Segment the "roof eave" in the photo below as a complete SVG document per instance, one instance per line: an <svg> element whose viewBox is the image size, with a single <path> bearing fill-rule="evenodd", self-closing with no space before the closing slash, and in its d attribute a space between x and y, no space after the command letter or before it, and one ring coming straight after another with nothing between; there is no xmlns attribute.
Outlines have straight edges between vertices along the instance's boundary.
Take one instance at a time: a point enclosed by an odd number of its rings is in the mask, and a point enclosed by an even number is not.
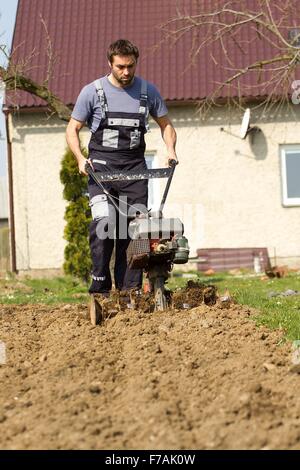
<svg viewBox="0 0 300 470"><path fill-rule="evenodd" d="M246 96L242 97L236 97L232 98L226 97L221 97L217 99L214 99L214 103L220 105L224 105L232 101L236 101L237 99L244 104L258 103L263 101L268 97L264 96L251 96L247 97ZM11 106L6 105L3 109L3 113L6 114L16 111L23 114L28 113L49 112L49 107L45 106L47 105L17 107ZM191 99L166 99L165 101L167 106L173 106L171 107L180 106L192 105L196 106L200 104L205 102L205 98L195 98ZM66 105L72 110L73 104Z"/></svg>

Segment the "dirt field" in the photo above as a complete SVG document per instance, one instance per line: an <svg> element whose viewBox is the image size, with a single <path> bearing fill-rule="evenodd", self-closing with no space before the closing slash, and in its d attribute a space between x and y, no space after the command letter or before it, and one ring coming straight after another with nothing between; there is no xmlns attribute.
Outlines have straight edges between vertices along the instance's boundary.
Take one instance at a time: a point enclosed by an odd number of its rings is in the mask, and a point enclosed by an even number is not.
<svg viewBox="0 0 300 470"><path fill-rule="evenodd" d="M6 344L7 363L0 366L0 448L7 449L300 449L300 376L291 361L291 345L282 343L282 333L255 326L251 309L232 304L228 309L203 304L190 310L177 310L172 312L142 313L127 310L108 320L101 326L92 327L87 320L87 306L74 304L57 307L43 306L0 306L0 340Z"/></svg>

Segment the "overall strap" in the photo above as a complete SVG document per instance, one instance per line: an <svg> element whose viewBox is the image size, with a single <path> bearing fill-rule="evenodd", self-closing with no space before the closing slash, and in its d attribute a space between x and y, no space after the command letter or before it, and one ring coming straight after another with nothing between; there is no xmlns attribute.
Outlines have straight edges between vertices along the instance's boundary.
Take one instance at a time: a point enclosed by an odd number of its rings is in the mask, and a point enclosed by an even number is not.
<svg viewBox="0 0 300 470"><path fill-rule="evenodd" d="M103 118L105 118L108 111L108 107L106 98L101 81L103 79L98 79L94 81L94 84L99 98L101 110L101 114Z"/></svg>
<svg viewBox="0 0 300 470"><path fill-rule="evenodd" d="M148 121L149 115L148 101L147 88L147 81L141 78L141 83L140 100L139 113L144 115L145 117L145 123L146 131L149 131L149 125Z"/></svg>

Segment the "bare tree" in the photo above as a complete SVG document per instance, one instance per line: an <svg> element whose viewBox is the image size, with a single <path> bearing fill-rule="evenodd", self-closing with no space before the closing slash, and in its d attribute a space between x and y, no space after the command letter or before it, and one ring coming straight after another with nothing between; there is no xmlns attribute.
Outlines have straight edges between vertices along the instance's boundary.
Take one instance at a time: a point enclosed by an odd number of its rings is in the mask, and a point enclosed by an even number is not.
<svg viewBox="0 0 300 470"><path fill-rule="evenodd" d="M300 52L300 16L298 0L283 0L279 1L263 0L215 0L213 8L208 8L206 1L196 0L192 11L185 11L184 2L177 2L176 15L161 26L164 33L164 38L174 46L184 35L190 35L191 43L191 64L197 62L204 50L217 67L223 67L223 81L214 83L212 93L203 100L200 106L202 111L206 110L222 96L231 96L233 100L238 97L238 104L242 103L245 96L257 96L264 97L258 106L269 107L289 101L293 92L292 85L299 64ZM252 62L248 57L256 57Z"/></svg>
<svg viewBox="0 0 300 470"><path fill-rule="evenodd" d="M191 43L191 57L190 64L194 63L204 50L216 67L223 68L223 78L221 82L215 81L210 94L202 102L200 108L204 112L222 96L230 97L238 106L242 106L244 97L257 96L264 97L257 106L270 107L288 102L293 92L292 84L296 77L295 73L299 65L300 51L300 13L297 0L283 0L279 1L263 0L215 0L213 8L207 8L207 0L195 0L191 12L184 0L174 0L176 11L175 16L161 26L165 40L173 46L185 35L190 35ZM10 54L7 68L0 65L0 79L5 85L7 91L20 90L28 92L42 99L48 104L49 110L60 118L67 121L70 117L70 109L49 88L49 82L56 59L52 47L46 24L41 17L47 41L48 66L44 83L38 83L30 78L30 63L31 57L27 57L22 63L14 61L14 53ZM256 57L254 61L249 61L250 50L256 49ZM265 56L264 44L268 45L268 56ZM7 54L6 47L0 46L2 53ZM239 64L233 59L239 56ZM221 50L222 58L218 57ZM251 81L246 79L251 75ZM294 89L294 94L299 92Z"/></svg>
<svg viewBox="0 0 300 470"><path fill-rule="evenodd" d="M7 91L11 91L20 90L28 92L43 100L47 103L49 110L58 115L59 118L67 122L70 119L71 113L70 109L64 104L60 98L51 92L47 85L43 85L36 82L29 77L23 74L18 71L18 67L12 66L11 64L6 68L0 66L0 77L4 84Z"/></svg>
<svg viewBox="0 0 300 470"><path fill-rule="evenodd" d="M57 114L59 118L65 121L69 121L71 114L70 110L57 95L52 92L49 87L49 81L52 75L54 65L57 61L57 57L53 50L51 39L48 32L47 26L43 18L41 16L41 21L44 27L47 44L46 54L47 52L48 64L45 77L42 83L38 83L30 78L31 62L32 58L35 56L36 52L33 50L30 55L22 60L15 61L16 49L10 55L6 45L0 45L0 51L6 60L7 66L0 66L0 81L4 86L7 92L15 92L18 90L24 91L30 93L46 102L51 114Z"/></svg>

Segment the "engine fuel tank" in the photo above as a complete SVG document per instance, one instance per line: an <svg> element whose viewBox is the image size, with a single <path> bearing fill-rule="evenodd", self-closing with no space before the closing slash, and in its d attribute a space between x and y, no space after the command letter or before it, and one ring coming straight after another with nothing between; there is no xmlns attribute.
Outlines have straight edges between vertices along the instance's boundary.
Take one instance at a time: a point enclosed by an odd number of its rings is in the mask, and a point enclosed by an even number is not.
<svg viewBox="0 0 300 470"><path fill-rule="evenodd" d="M150 217L148 218L138 218L130 222L128 229L129 235L133 240L142 239L169 239L175 235L182 236L184 231L184 227L182 222L177 218L154 218Z"/></svg>

